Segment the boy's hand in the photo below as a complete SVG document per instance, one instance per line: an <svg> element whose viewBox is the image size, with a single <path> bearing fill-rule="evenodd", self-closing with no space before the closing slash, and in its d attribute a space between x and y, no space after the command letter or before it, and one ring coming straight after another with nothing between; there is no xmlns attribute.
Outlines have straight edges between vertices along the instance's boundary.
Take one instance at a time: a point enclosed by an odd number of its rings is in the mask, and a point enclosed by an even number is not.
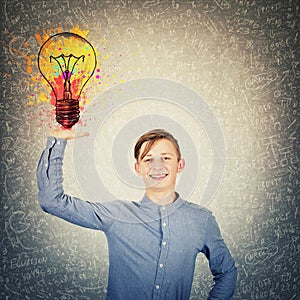
<svg viewBox="0 0 300 300"><path fill-rule="evenodd" d="M76 139L74 138L79 138L87 136L89 136L89 133L85 132L76 132L73 128L71 129L63 129L60 127L58 127L50 131L50 136L52 136L56 138L61 138L67 140Z"/></svg>

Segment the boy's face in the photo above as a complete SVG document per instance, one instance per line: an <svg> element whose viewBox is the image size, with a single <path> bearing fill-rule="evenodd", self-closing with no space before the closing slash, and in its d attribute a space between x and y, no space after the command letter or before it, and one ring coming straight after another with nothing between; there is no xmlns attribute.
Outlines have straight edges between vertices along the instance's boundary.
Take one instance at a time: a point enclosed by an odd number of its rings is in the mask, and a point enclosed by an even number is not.
<svg viewBox="0 0 300 300"><path fill-rule="evenodd" d="M175 189L177 173L179 173L183 170L184 166L184 160L182 159L178 160L177 152L175 147L172 142L166 139L160 139L156 141L152 147L143 159L139 158L135 165L135 169L138 175L142 177L146 186L147 190L157 191L165 193L172 193ZM146 146L147 142L141 145L140 154L142 153Z"/></svg>

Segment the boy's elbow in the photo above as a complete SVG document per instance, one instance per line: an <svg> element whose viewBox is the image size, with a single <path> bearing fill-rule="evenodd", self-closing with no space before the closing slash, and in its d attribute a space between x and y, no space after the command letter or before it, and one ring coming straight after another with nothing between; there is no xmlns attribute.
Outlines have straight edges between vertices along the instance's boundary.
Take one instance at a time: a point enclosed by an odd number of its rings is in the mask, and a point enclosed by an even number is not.
<svg viewBox="0 0 300 300"><path fill-rule="evenodd" d="M50 213L48 209L46 209L48 208L42 205L40 205L41 208L43 212L50 214L48 213Z"/></svg>
<svg viewBox="0 0 300 300"><path fill-rule="evenodd" d="M53 214L58 206L60 197L61 196L57 195L54 196L50 194L40 192L38 195L38 198L40 206L43 211L47 213Z"/></svg>
<svg viewBox="0 0 300 300"><path fill-rule="evenodd" d="M48 213L50 208L50 203L51 203L48 198L44 196L46 195L39 194L38 197L40 207L43 211Z"/></svg>

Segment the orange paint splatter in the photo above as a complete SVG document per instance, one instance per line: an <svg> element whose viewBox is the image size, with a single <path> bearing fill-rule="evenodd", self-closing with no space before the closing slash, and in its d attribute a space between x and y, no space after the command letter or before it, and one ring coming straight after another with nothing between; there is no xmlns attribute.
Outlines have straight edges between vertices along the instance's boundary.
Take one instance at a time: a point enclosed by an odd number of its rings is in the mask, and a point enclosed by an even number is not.
<svg viewBox="0 0 300 300"><path fill-rule="evenodd" d="M94 99L95 95L102 93L113 85L125 82L122 77L118 72L119 62L123 59L121 54L116 57L107 47L105 39L99 39L96 41L88 37L89 30L82 30L77 26L68 31L79 35L88 40L95 48L97 60L97 67L93 75L85 86L79 97L79 103L80 111L83 112L89 103L90 104ZM25 56L24 63L28 74L33 74L29 81L30 89L28 96L28 105L43 105L47 103L51 104L51 108L47 109L41 109L41 113L40 120L49 124L50 125L53 121L55 124L55 108L56 98L52 89L39 72L37 68L37 59L38 53ZM42 46L51 36L66 31L61 28L52 29L44 30L34 35L36 41L39 46ZM51 73L53 74L51 81L55 82L60 84L58 95L63 95L63 79L62 74ZM73 82L71 80L71 88L72 96L77 94L78 90L78 81L75 76ZM116 69L111 69L109 74L106 73L102 63L112 66ZM82 76L89 75L86 73L81 73ZM80 119L78 123L84 125ZM83 71L82 69L77 71Z"/></svg>

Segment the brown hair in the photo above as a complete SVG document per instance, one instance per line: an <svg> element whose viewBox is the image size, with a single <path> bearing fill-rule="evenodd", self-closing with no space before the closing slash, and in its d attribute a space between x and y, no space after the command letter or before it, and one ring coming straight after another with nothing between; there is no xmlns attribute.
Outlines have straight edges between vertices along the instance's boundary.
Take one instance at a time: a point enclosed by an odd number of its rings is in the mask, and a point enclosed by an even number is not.
<svg viewBox="0 0 300 300"><path fill-rule="evenodd" d="M162 139L166 139L170 141L175 147L177 152L178 160L178 162L181 158L181 154L180 149L178 142L173 136L173 135L163 129L154 129L142 135L137 141L134 148L134 156L137 161L138 161L140 153L140 150L143 144L143 143L147 142L146 146L142 154L141 155L140 159L143 159L147 154L155 143L159 140Z"/></svg>

